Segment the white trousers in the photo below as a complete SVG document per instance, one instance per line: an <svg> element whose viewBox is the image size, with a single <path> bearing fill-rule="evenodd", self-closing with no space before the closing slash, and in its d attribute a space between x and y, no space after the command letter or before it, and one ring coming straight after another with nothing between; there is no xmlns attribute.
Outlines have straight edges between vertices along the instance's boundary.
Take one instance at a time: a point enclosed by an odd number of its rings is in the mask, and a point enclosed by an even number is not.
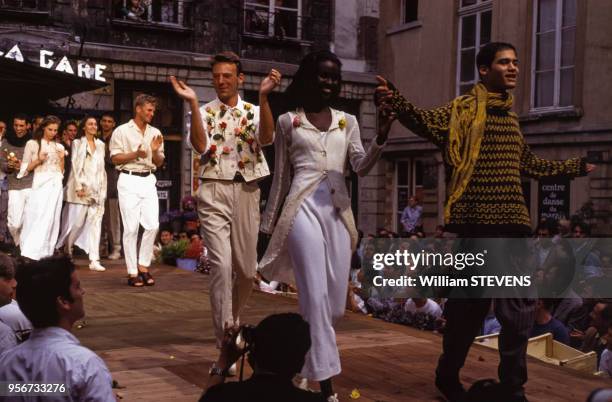
<svg viewBox="0 0 612 402"><path fill-rule="evenodd" d="M349 233L332 203L329 185L324 180L314 193L305 200L300 207L287 240L289 254L293 264L298 293L299 309L304 319L309 322L312 346L306 357L306 361L301 374L306 378L313 381L321 381L337 375L341 372L340 360L333 326L344 315L347 297L351 254L350 238Z"/></svg>
<svg viewBox="0 0 612 402"><path fill-rule="evenodd" d="M138 265L145 267L150 266L153 255L153 247L159 226L159 204L156 186L156 178L153 174L143 177L121 173L117 183L119 203L124 231L123 236L123 246L128 275L135 276L138 272ZM143 227L144 231L141 242L139 254L137 256L137 245L139 225Z"/></svg>
<svg viewBox="0 0 612 402"><path fill-rule="evenodd" d="M73 203L66 203L64 207L61 233L58 241L57 248L61 247L65 244L71 249L74 244L83 250L88 253L90 261L99 261L99 245L101 233L102 218L104 211L103 205L89 205Z"/></svg>
<svg viewBox="0 0 612 402"><path fill-rule="evenodd" d="M9 196L7 218L7 225L10 233L16 246L20 245L20 237L23 224L24 213L29 196L31 192L31 188L19 190L9 190L8 194Z"/></svg>

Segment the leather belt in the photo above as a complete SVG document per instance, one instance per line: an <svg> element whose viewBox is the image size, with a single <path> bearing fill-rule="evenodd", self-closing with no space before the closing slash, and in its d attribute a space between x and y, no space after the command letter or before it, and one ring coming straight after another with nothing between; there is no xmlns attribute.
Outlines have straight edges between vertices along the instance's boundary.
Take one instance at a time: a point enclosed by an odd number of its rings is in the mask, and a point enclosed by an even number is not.
<svg viewBox="0 0 612 402"><path fill-rule="evenodd" d="M121 170L121 173L125 173L125 174L137 176L142 177L148 177L148 176L153 173L151 171L145 172L140 172L125 170Z"/></svg>

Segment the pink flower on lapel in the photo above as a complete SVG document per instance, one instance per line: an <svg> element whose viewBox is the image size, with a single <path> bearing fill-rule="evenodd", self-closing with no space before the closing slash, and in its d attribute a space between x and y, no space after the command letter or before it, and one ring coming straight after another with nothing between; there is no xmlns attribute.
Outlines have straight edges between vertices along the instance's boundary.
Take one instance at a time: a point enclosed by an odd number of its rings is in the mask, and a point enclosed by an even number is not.
<svg viewBox="0 0 612 402"><path fill-rule="evenodd" d="M301 121L299 117L299 116L296 115L293 120L293 127L296 128L300 126L301 126Z"/></svg>

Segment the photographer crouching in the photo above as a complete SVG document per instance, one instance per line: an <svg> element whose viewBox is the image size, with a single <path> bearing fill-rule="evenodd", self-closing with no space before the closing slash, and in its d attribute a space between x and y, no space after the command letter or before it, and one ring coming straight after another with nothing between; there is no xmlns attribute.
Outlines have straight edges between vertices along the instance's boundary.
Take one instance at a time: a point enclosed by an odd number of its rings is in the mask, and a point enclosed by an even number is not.
<svg viewBox="0 0 612 402"><path fill-rule="evenodd" d="M284 313L270 316L261 321L257 327L242 326L226 328L220 355L217 361L210 370L210 379L207 388L199 402L235 401L248 402L284 402L288 401L301 402L320 402L325 400L321 394L302 390L294 386L292 380L294 376L302 370L306 355L311 346L309 325L298 313ZM245 381L225 383L228 369L245 354L254 372L251 378ZM244 341L244 347L237 340L239 335Z"/></svg>

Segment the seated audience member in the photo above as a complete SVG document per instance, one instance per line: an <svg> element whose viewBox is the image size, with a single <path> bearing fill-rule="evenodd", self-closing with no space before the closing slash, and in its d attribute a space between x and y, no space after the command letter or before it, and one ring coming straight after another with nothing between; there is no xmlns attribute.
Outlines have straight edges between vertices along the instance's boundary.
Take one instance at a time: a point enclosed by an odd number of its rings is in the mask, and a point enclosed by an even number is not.
<svg viewBox="0 0 612 402"><path fill-rule="evenodd" d="M606 336L606 347L602 353L599 364L599 371L604 372L607 377L612 377L612 322L608 326L608 330Z"/></svg>
<svg viewBox="0 0 612 402"><path fill-rule="evenodd" d="M0 306L4 306L10 304L16 287L15 272L13 262L10 257L0 252ZM13 348L17 345L17 339L15 333L12 328L0 320L0 354Z"/></svg>
<svg viewBox="0 0 612 402"><path fill-rule="evenodd" d="M0 307L0 321L10 327L16 335L18 343L25 341L29 336L33 328L31 323L23 313L13 295L13 298L9 304Z"/></svg>
<svg viewBox="0 0 612 402"><path fill-rule="evenodd" d="M285 313L272 315L264 319L252 332L252 342L248 347L248 360L254 371L253 376L248 380L240 382L223 383L225 379L228 368L238 360L243 352L235 345L239 330L235 328L227 328L219 359L211 369L208 387L199 402L224 402L228 401L253 402L281 402L324 401L322 394L302 390L295 387L292 380L296 374L300 372L305 361L305 357L311 346L309 325L300 315L293 313ZM249 336L242 336L248 341Z"/></svg>
<svg viewBox="0 0 612 402"><path fill-rule="evenodd" d="M160 230L158 237L158 241L154 245L153 251L155 259L160 259L161 255L162 248L172 243L174 239L171 232L168 228L164 228Z"/></svg>
<svg viewBox="0 0 612 402"><path fill-rule="evenodd" d="M437 319L442 316L442 309L436 302L431 299L425 298L411 298L406 301L404 308L405 311L414 314L419 314L417 313L427 314Z"/></svg>
<svg viewBox="0 0 612 402"><path fill-rule="evenodd" d="M17 273L17 299L22 310L35 327L29 339L0 356L0 381L37 382L60 383L65 384L68 395L45 398L46 401L66 400L79 401L115 401L112 389L112 378L104 362L92 351L82 346L74 335L70 332L74 323L85 316L83 297L85 293L81 286L73 264L67 257L54 257L26 263L19 267ZM17 401L31 401L30 397L23 396L11 399Z"/></svg>
<svg viewBox="0 0 612 402"><path fill-rule="evenodd" d="M590 325L584 332L575 330L573 336L578 336L581 340L581 345L580 350L585 353L592 351L594 351L600 354L604 348L604 340L602 337L608 332L608 327L612 321L612 306L605 302L599 301L594 305L590 315L591 320Z"/></svg>
<svg viewBox="0 0 612 402"><path fill-rule="evenodd" d="M553 307L554 301L553 299L538 299L536 307L536 320L531 332L530 337L535 337L547 333L552 333L554 341L555 340L569 345L570 342L569 331L560 321L553 317L551 312Z"/></svg>

